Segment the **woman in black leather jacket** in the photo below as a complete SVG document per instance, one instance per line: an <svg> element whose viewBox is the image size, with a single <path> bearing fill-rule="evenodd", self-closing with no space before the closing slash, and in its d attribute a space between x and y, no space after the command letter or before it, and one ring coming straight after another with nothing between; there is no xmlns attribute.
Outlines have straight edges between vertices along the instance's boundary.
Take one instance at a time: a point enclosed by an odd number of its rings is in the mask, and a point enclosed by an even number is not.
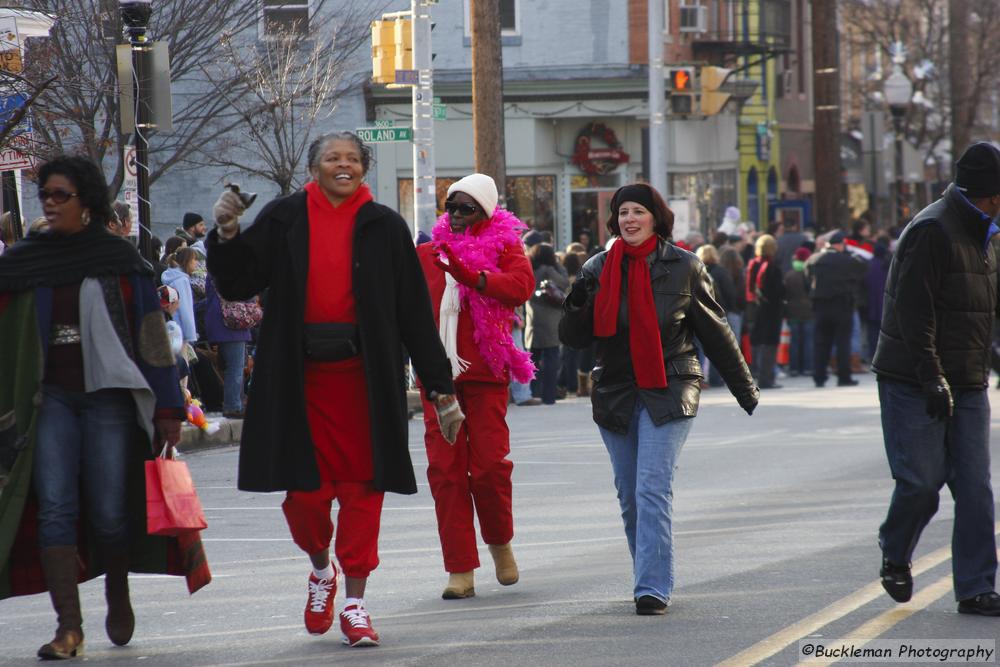
<svg viewBox="0 0 1000 667"><path fill-rule="evenodd" d="M693 340L697 335L707 355L748 415L756 408L759 394L720 305L716 302L705 266L692 254L670 243L674 216L655 189L643 183L621 187L612 199L608 231L618 238L608 251L595 255L584 266L565 303L559 330L562 343L580 349L596 341L596 365L593 371L592 412L610 456L634 569L634 595L638 615L664 614L673 589L673 559L671 525L673 471L697 410L702 376Z"/></svg>

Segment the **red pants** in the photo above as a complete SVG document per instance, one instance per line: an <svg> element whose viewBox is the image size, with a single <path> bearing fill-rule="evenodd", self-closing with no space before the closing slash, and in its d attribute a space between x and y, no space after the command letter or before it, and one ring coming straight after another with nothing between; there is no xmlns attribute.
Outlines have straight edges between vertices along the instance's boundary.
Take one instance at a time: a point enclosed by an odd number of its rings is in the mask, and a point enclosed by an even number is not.
<svg viewBox="0 0 1000 667"><path fill-rule="evenodd" d="M335 555L346 577L366 578L378 566L378 541L381 512L384 494L374 489L372 482L336 482L324 481L317 491L289 491L282 506L293 540L302 550L311 555L330 547L334 526L330 517L332 501L336 497L339 505L335 546Z"/></svg>
<svg viewBox="0 0 1000 667"><path fill-rule="evenodd" d="M464 382L456 384L457 397L466 417L453 446L442 437L433 405L424 399L425 441L429 464L427 474L434 500L446 572L464 572L478 568L479 562L473 518L473 503L478 517L483 540L489 545L502 545L511 541L513 534L511 473L514 464L506 458L509 453L509 432L505 419L508 400L507 384Z"/></svg>

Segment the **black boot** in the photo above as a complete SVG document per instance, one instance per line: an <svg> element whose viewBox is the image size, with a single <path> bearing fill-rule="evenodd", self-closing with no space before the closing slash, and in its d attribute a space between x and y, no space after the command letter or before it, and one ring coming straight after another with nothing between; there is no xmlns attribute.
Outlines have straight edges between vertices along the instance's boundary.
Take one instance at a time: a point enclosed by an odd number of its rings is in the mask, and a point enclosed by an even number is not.
<svg viewBox="0 0 1000 667"><path fill-rule="evenodd" d="M41 548L41 562L45 580L58 620L58 627L54 639L40 648L36 654L43 659L67 659L82 655L83 643L82 618L77 584L79 569L76 545Z"/></svg>
<svg viewBox="0 0 1000 667"><path fill-rule="evenodd" d="M134 631L135 619L130 600L128 578L128 566L129 562L128 545L104 545L101 550L106 572L105 581L105 591L108 610L106 621L106 631L109 638L115 645L124 646L130 641Z"/></svg>

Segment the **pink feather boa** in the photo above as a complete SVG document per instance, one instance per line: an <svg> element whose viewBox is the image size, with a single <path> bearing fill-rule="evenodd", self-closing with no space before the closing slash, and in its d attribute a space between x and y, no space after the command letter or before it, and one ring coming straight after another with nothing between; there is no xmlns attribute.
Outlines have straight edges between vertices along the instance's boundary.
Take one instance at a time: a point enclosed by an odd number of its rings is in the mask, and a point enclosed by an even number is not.
<svg viewBox="0 0 1000 667"><path fill-rule="evenodd" d="M474 339L483 358L494 375L503 378L508 370L516 382L526 383L532 379L536 370L529 353L518 349L512 340L511 327L514 317L512 309L470 287L459 284L459 292L463 310L468 311L473 321ZM447 243L461 262L474 271L497 272L499 259L506 248L521 243L520 234L526 227L515 215L504 209L497 208L488 225L477 235L452 232L447 213L439 217L432 231L432 240L437 243Z"/></svg>

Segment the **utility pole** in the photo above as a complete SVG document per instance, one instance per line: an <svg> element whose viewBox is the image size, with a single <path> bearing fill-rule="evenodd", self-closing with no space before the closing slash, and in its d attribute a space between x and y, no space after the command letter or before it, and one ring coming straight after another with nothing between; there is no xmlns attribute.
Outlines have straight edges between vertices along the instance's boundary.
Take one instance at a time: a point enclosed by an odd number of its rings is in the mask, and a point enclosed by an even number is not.
<svg viewBox="0 0 1000 667"><path fill-rule="evenodd" d="M970 132L975 120L975 109L970 103L971 92L969 72L964 64L970 63L968 26L969 4L966 0L948 0L948 36L949 64L948 69L951 103L951 132L952 158L947 179L954 177L952 166L970 142Z"/></svg>
<svg viewBox="0 0 1000 667"><path fill-rule="evenodd" d="M414 211L417 230L430 234L436 221L436 187L434 149L433 92L433 79L430 7L436 0L411 0L412 20L413 64L418 73L418 83L412 90L414 197Z"/></svg>
<svg viewBox="0 0 1000 667"><path fill-rule="evenodd" d="M471 0L472 94L475 169L479 172L491 176L496 183L501 202L505 201L505 178L506 174L504 120L501 26L499 0Z"/></svg>
<svg viewBox="0 0 1000 667"><path fill-rule="evenodd" d="M841 227L845 221L843 217L842 172L840 153L840 103L839 50L836 0L815 0L812 4L813 19L812 26L814 73L814 145L816 224L818 231Z"/></svg>
<svg viewBox="0 0 1000 667"><path fill-rule="evenodd" d="M648 133L649 141L649 183L666 198L669 196L668 186L666 109L664 64L665 3L661 0L648 0L648 47L649 129Z"/></svg>

